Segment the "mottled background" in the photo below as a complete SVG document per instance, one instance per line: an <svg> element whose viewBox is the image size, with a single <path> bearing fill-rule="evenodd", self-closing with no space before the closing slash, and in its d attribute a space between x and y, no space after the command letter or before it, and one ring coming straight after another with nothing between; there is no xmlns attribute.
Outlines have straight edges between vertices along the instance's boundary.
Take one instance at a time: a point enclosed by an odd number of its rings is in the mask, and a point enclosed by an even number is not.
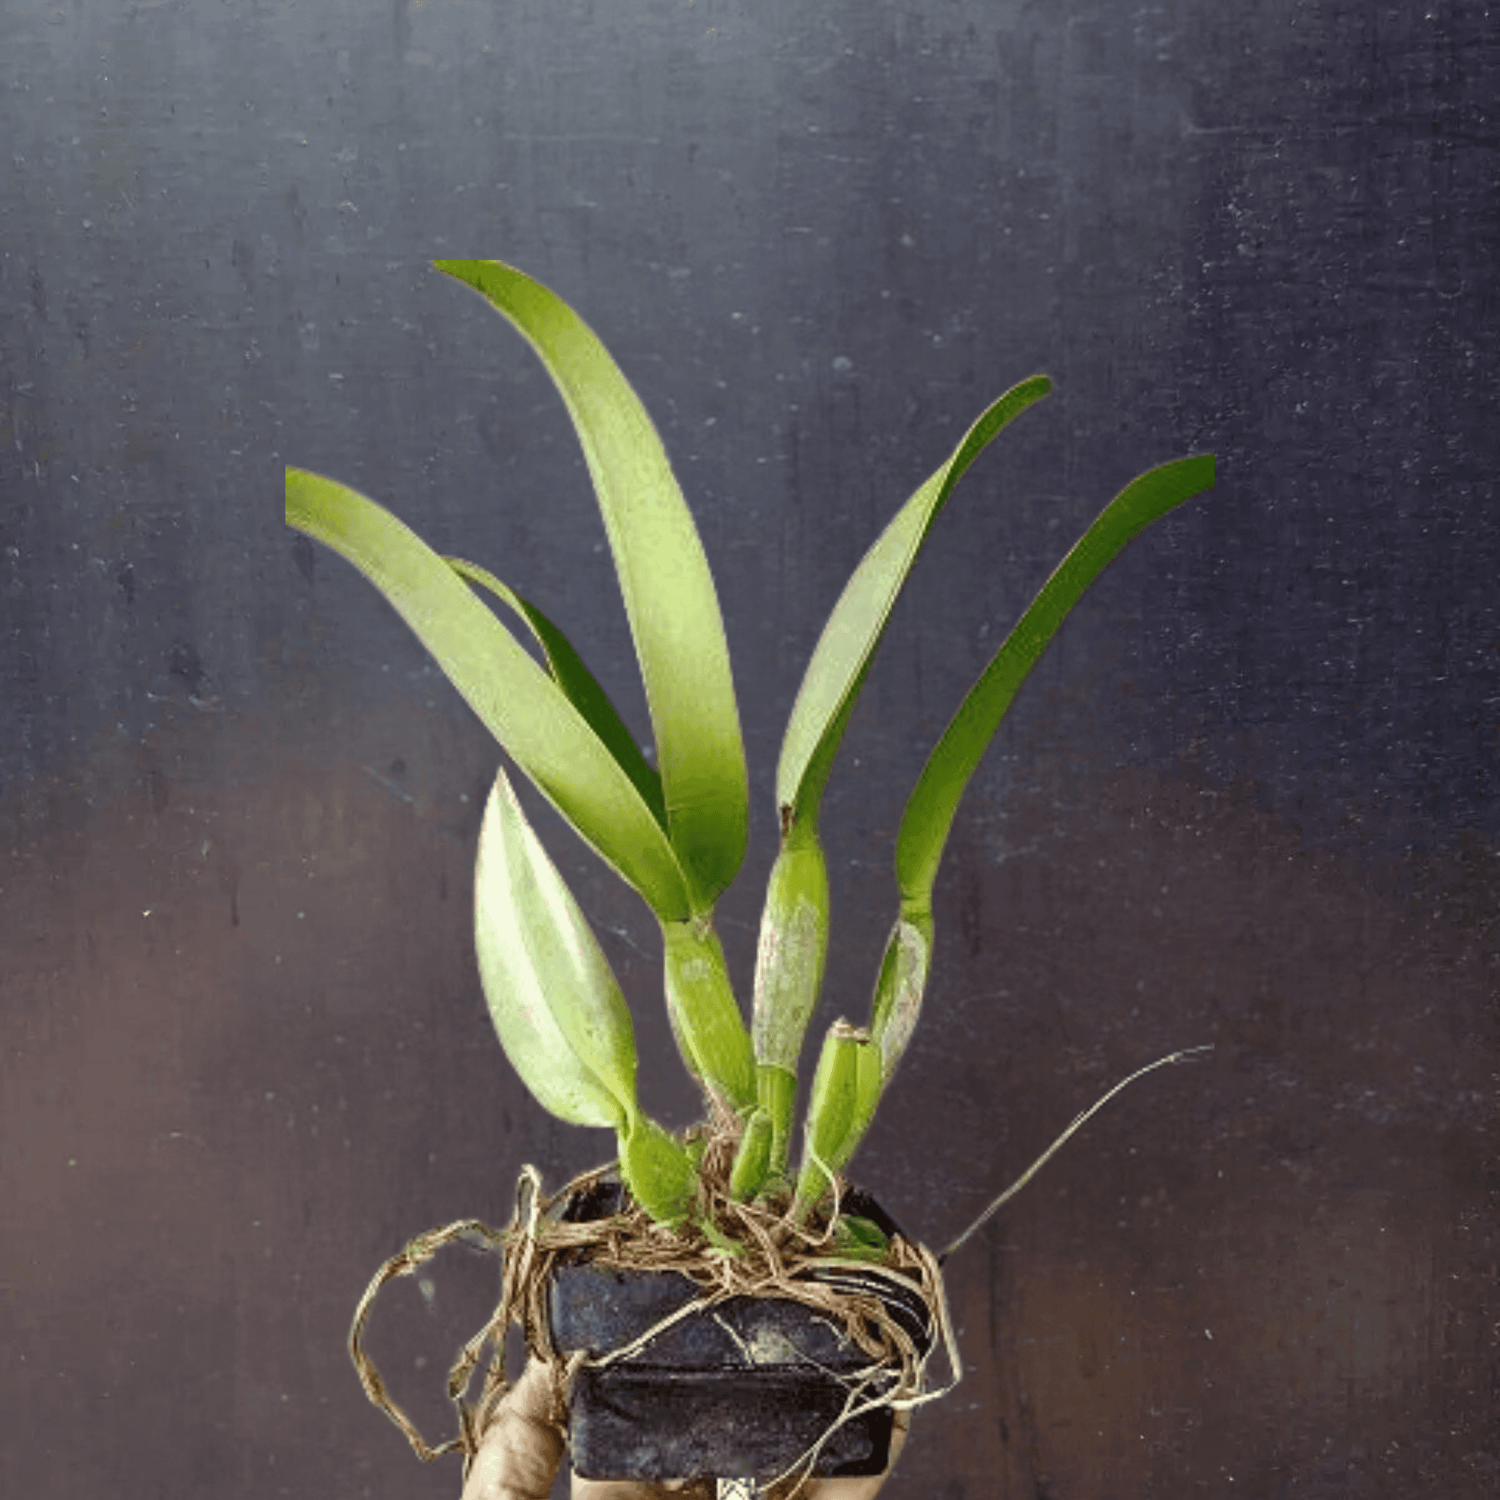
<svg viewBox="0 0 1500 1500"><path fill-rule="evenodd" d="M456 1497L457 1460L424 1469L359 1391L343 1348L352 1309L373 1270L415 1232L468 1214L503 1222L523 1162L555 1183L610 1154L609 1137L556 1125L523 1094L488 1030L469 948L469 869L496 748L371 587L282 524L282 464L329 471L394 506L431 541L489 564L568 628L644 740L647 722L597 515L563 407L525 344L427 261L490 254L526 267L584 312L641 390L679 470L719 581L745 726L755 812L751 857L720 918L733 970L746 985L774 831L772 778L780 731L821 621L862 549L993 395L1038 368L1059 383L970 473L932 538L852 725L826 807L836 924L825 1013L861 1019L893 902L890 847L905 794L952 709L1032 590L1096 509L1140 468L1200 448L1218 453L1219 487L1142 538L1091 595L1028 685L970 790L937 892L939 951L923 1024L857 1167L916 1236L943 1245L1114 1079L1171 1048L1213 1042L1208 1060L1142 1081L950 1263L965 1382L918 1420L891 1497L1483 1497L1499 1490L1496 1110L1499 673L1495 246L1500 242L1500 26L1480 0L1160 0L117 0L3 0L0 47L0 1489L6 1496ZM529 805L597 927L638 1014L649 1108L679 1126L694 1114L659 1008L655 931L646 911L533 797ZM491 1298L493 1266L458 1250L376 1319L374 1352L431 1437L445 1431L441 1374Z"/></svg>

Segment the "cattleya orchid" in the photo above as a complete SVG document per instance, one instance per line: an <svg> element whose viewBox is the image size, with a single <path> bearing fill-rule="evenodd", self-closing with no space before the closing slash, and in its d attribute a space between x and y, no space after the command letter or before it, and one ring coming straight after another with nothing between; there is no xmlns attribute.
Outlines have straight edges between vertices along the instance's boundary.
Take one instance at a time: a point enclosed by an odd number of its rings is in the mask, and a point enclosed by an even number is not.
<svg viewBox="0 0 1500 1500"><path fill-rule="evenodd" d="M382 505L332 480L298 469L286 470L286 521L356 565L400 612L515 765L650 908L662 928L665 998L679 1053L704 1092L712 1125L736 1141L726 1190L737 1201L770 1203L798 1224L812 1215L858 1147L918 1022L933 949L932 889L959 800L1021 684L1075 603L1124 546L1154 520L1214 484L1213 455L1188 456L1141 473L1115 497L1063 559L1003 641L932 751L904 810L895 845L897 910L864 1028L835 1020L815 1064L797 1171L789 1167L801 1052L823 979L828 943L829 879L818 830L821 800L848 721L897 598L937 516L963 473L1000 432L1053 388L1044 374L1022 380L981 413L951 455L898 511L852 574L815 647L786 729L775 783L781 845L768 882L747 1028L713 925L714 906L742 865L748 830L748 779L725 636L707 558L656 431L633 389L593 332L553 291L501 261L439 261L436 268L473 289L527 339L559 389L581 441L606 528L646 693L656 753L652 764L563 633L537 607L476 563L437 554ZM504 1051L538 1102L562 1120L616 1131L621 1175L635 1201L662 1225L705 1229L701 1140L672 1135L639 1108L632 1016L603 952L501 769L483 814L475 876L475 938L481 984ZM871 1252L871 1225L848 1222L838 1243L853 1256ZM546 666L523 649L512 629L529 631Z"/></svg>

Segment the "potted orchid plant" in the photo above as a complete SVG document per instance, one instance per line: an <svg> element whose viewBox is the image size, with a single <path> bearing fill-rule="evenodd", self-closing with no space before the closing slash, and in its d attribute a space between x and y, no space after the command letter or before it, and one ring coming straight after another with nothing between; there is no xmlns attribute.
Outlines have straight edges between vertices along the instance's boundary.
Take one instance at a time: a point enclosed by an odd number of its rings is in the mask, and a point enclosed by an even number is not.
<svg viewBox="0 0 1500 1500"><path fill-rule="evenodd" d="M959 800L1018 689L1076 601L1123 547L1153 521L1214 483L1211 454L1168 461L1127 483L1066 555L1004 640L936 744L907 803L895 844L896 912L863 1025L836 1019L822 1037L797 1130L804 1041L821 989L828 946L829 879L819 832L820 807L845 729L896 600L936 519L963 473L1000 432L1053 388L1042 374L1019 382L981 413L950 455L897 512L852 574L812 654L786 728L775 784L780 843L766 894L747 1024L714 929L714 907L739 870L748 841L747 771L724 631L707 558L656 431L634 391L594 333L558 295L509 264L474 260L436 263L513 323L541 359L573 418L597 495L645 688L656 755L649 760L565 635L538 606L476 562L437 554L382 505L324 476L287 469L286 521L355 564L400 612L521 773L647 905L660 926L665 1000L678 1050L704 1096L703 1122L673 1134L640 1108L631 1010L588 923L500 769L482 819L475 872L475 945L482 988L504 1052L537 1101L563 1121L615 1132L618 1160L544 1202L533 1176L507 1236L505 1295L486 1335L497 1349L481 1408L460 1407L465 1451L505 1382L499 1348L508 1321L521 1320L535 1354L569 1364L574 1472L617 1478L772 1477L803 1463L810 1473L879 1472L894 1406L919 1400L924 1364L944 1325L939 1266L844 1176L911 1039L923 1002L934 942L932 890ZM625 1435L646 1382L676 1369L674 1421L699 1447ZM735 1408L755 1380L772 1393L752 1421ZM388 1266L386 1276L412 1269L430 1241ZM476 1340L456 1371L466 1377L478 1358ZM530 634L541 662L512 633ZM389 1405L371 1370L366 1387Z"/></svg>

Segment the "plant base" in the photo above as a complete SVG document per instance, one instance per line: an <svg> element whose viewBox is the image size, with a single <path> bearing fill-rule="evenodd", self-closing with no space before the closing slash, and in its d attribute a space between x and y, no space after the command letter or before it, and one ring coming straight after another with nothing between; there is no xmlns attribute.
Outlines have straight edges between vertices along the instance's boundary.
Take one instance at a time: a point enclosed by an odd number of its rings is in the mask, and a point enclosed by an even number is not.
<svg viewBox="0 0 1500 1500"><path fill-rule="evenodd" d="M705 1291L681 1272L622 1269L586 1260L564 1261L553 1269L547 1300L550 1339L559 1357L587 1354L571 1383L569 1444L574 1472L584 1478L652 1481L731 1477L772 1481L812 1455L806 1472L827 1477L881 1474L888 1464L894 1414L889 1404L857 1409L891 1391L900 1371L874 1360L825 1311L783 1296L731 1296L685 1312ZM933 1342L933 1321L924 1299L880 1275L852 1264L802 1273L801 1279L866 1297L875 1296L924 1354ZM571 1196L559 1216L574 1223L609 1216L622 1202L619 1184L606 1180ZM893 1234L900 1231L868 1196L851 1189L845 1206Z"/></svg>

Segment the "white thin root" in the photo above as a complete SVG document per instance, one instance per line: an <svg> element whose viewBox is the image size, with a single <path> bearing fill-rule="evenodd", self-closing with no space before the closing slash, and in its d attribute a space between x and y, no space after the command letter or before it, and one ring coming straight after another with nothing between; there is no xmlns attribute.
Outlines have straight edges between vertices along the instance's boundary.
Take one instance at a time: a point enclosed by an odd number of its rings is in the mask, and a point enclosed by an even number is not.
<svg viewBox="0 0 1500 1500"><path fill-rule="evenodd" d="M1137 1070L1116 1084L1093 1105L1078 1115L1070 1124L1012 1185L1005 1190L970 1226L938 1256L940 1265L987 1222L995 1212L1018 1193L1083 1125L1133 1082L1158 1068L1183 1061L1193 1055L1213 1049L1214 1043L1201 1045L1176 1051Z"/></svg>

